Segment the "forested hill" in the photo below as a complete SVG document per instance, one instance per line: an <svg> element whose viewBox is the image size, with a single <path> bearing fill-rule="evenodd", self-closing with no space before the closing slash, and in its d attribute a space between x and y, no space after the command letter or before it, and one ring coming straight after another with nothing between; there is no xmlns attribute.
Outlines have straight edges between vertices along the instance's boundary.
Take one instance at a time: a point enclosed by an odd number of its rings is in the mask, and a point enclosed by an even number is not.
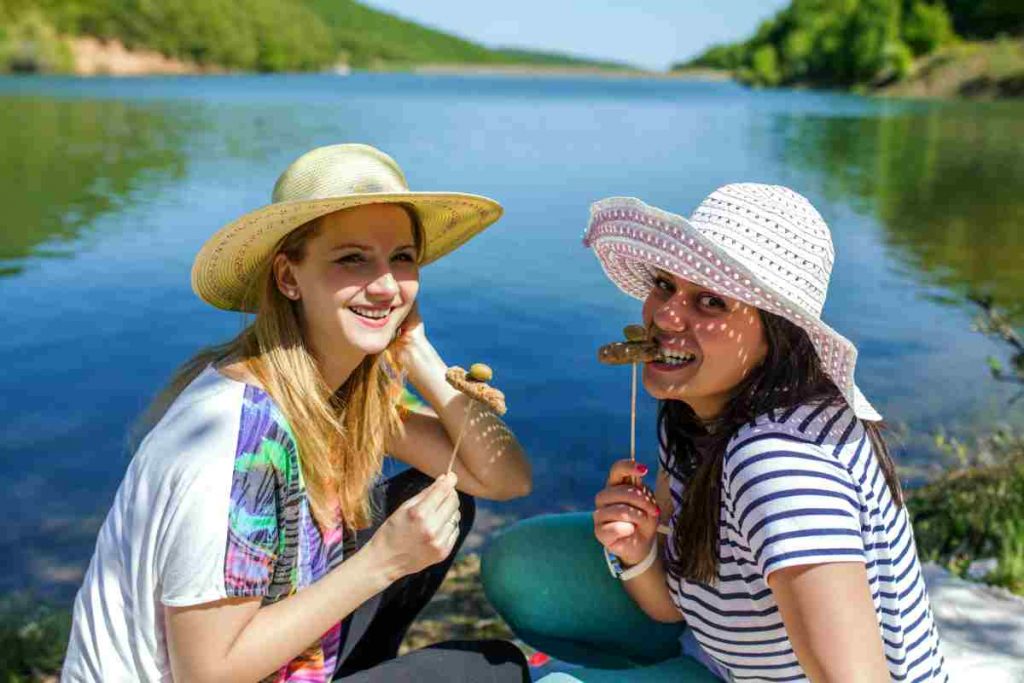
<svg viewBox="0 0 1024 683"><path fill-rule="evenodd" d="M69 55L61 42L63 36L89 36L120 41L130 48L154 50L173 58L231 69L264 71L315 70L342 63L355 67L399 67L423 64L461 64L614 67L623 65L579 59L562 55L516 50L497 50L409 21L351 0L0 0L0 70L62 70Z"/></svg>
<svg viewBox="0 0 1024 683"><path fill-rule="evenodd" d="M673 68L708 67L732 70L740 80L759 85L805 84L838 87L873 85L897 81L911 74L916 60L960 44L965 40L981 41L993 39L1005 44L994 52L1002 63L990 67L1007 72L998 76L1013 79L1018 67L1024 68L1024 62L1017 63L1019 37L1024 31L1024 0L792 0L789 6L760 25L752 37L740 43L716 46L691 61Z"/></svg>

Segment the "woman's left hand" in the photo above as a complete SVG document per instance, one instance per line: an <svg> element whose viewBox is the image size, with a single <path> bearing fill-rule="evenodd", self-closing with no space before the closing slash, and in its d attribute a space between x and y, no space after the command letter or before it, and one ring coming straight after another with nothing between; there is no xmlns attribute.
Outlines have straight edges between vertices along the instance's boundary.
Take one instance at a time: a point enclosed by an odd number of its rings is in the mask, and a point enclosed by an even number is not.
<svg viewBox="0 0 1024 683"><path fill-rule="evenodd" d="M408 347L411 344L421 343L426 341L425 327L419 311L418 302L415 302L407 315L400 325L398 330L398 334L405 342L404 347Z"/></svg>
<svg viewBox="0 0 1024 683"><path fill-rule="evenodd" d="M648 467L623 458L612 465L605 487L595 498L594 527L595 536L602 545L630 566L640 563L650 550L652 544L657 542L657 528L660 510L652 492L640 479L648 473Z"/></svg>
<svg viewBox="0 0 1024 683"><path fill-rule="evenodd" d="M416 301L398 328L397 358L411 383L419 389L424 382L432 375L437 373L439 367L443 377L444 367L436 351L427 339L424 323L419 311L419 305Z"/></svg>

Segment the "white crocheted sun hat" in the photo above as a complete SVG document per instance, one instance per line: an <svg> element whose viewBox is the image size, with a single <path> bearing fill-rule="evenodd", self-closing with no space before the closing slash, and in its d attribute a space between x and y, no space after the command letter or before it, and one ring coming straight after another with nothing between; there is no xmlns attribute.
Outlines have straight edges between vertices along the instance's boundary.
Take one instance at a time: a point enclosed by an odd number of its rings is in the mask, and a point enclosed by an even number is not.
<svg viewBox="0 0 1024 683"><path fill-rule="evenodd" d="M703 200L689 220L648 205L636 198L614 197L595 202L591 208L591 220L583 241L594 250L608 276L625 293L643 300L653 287L653 268L659 268L719 293L780 316L806 330L826 371L858 417L872 422L882 419L854 383L857 351L853 343L824 323L821 317L834 259L834 250L828 226L808 199L786 187L740 182L720 187Z"/></svg>

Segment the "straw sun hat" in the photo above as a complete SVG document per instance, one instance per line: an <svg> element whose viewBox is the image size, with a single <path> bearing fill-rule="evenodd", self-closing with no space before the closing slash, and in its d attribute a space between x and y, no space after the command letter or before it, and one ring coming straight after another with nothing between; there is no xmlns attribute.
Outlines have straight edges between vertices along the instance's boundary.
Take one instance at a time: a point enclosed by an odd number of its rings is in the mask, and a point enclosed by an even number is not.
<svg viewBox="0 0 1024 683"><path fill-rule="evenodd" d="M254 312L254 303L247 299L255 273L288 233L314 219L342 209L371 204L395 204L409 206L417 216L422 243L419 264L426 265L455 249L498 219L503 211L497 201L477 195L449 192L411 192L399 166L391 157L366 144L339 144L314 149L295 160L278 178L273 191L271 204L246 214L223 227L204 244L194 260L191 277L193 290L205 301L221 309Z"/></svg>
<svg viewBox="0 0 1024 683"><path fill-rule="evenodd" d="M653 268L659 268L719 293L780 316L806 330L825 370L859 418L871 421L882 419L853 382L857 351L853 343L824 323L821 316L834 258L834 251L828 226L807 199L786 187L748 183L724 185L706 197L689 219L654 208L635 198L615 197L599 201L591 206L591 219L583 244L592 247L609 278L625 293L643 300L653 287Z"/></svg>

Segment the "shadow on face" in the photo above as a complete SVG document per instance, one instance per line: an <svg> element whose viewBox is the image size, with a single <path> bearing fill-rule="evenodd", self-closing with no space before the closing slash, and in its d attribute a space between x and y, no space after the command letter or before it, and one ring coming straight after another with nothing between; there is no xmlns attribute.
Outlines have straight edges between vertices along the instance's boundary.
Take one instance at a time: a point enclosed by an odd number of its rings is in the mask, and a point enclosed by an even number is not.
<svg viewBox="0 0 1024 683"><path fill-rule="evenodd" d="M768 347L760 313L756 308L670 273L656 269L654 284L643 305L643 319L659 346L660 360L645 364L643 378L645 388L656 399L685 401L704 419L718 414L732 395L734 389L765 359Z"/></svg>

